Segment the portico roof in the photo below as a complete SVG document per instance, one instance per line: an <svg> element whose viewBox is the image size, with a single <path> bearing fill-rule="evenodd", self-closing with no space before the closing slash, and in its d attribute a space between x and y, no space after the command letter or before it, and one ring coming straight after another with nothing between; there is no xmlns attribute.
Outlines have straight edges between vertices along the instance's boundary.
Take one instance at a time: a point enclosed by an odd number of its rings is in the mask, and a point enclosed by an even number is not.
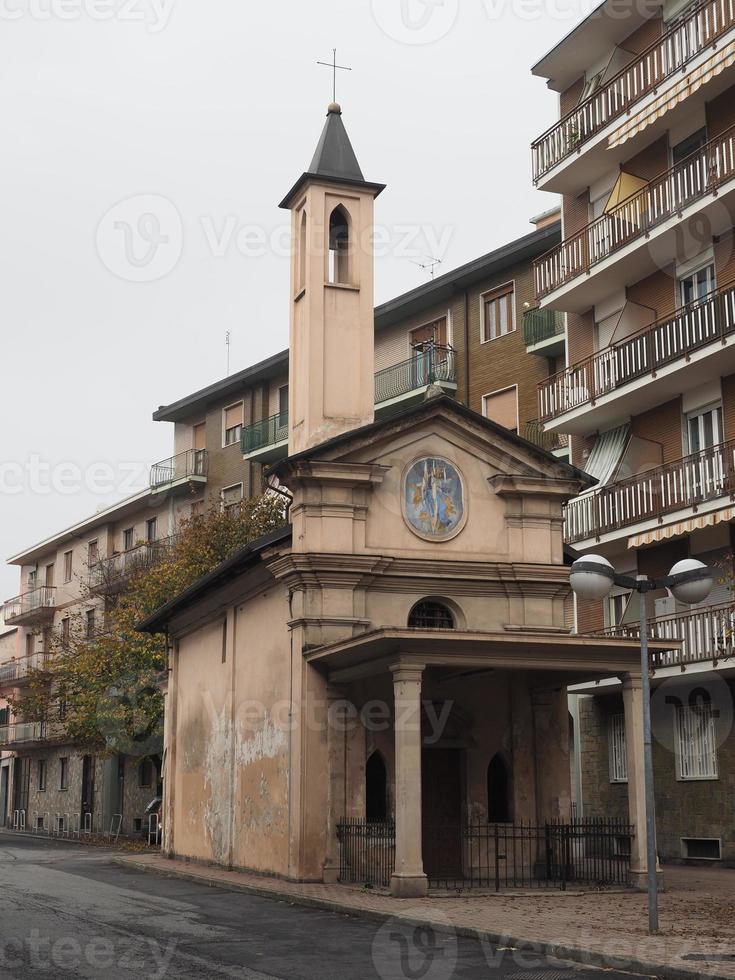
<svg viewBox="0 0 735 980"><path fill-rule="evenodd" d="M567 685L577 683L583 679L608 677L626 673L640 674L640 644L634 639L611 637L594 637L555 632L515 631L426 630L411 628L383 627L343 641L314 649L305 654L305 659L315 666L323 668L334 682L345 682L381 673L398 663L464 670L489 669L528 671L549 675L549 681ZM681 642L669 640L662 642L650 641L649 650L670 650Z"/></svg>

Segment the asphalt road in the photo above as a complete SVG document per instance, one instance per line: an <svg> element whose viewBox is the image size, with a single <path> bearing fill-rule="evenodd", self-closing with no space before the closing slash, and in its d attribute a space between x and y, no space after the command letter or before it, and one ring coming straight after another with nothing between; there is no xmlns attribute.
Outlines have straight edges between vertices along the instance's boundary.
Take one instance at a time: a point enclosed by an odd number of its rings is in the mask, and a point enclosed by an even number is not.
<svg viewBox="0 0 735 980"><path fill-rule="evenodd" d="M471 940L419 930L393 921L384 924L121 868L112 863L110 853L80 845L18 837L0 831L0 976L3 980L96 978L238 978L242 980L459 980L603 980L630 980L631 974L618 975L498 948Z"/></svg>

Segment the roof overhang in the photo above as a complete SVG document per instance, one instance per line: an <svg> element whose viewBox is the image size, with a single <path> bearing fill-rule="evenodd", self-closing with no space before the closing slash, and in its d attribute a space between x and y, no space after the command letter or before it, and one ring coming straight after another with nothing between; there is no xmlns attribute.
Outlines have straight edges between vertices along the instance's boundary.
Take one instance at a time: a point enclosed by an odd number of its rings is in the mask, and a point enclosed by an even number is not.
<svg viewBox="0 0 735 980"><path fill-rule="evenodd" d="M305 652L305 659L328 674L333 682L347 682L384 672L397 663L413 662L430 667L469 670L505 670L533 672L565 685L628 673L641 674L640 643L629 638L595 637L532 630L496 632L457 630L429 630L383 627L334 644ZM670 650L680 642L666 639L665 643L649 642L650 651Z"/></svg>
<svg viewBox="0 0 735 980"><path fill-rule="evenodd" d="M288 209L292 207L295 200L307 184L312 183L329 186L335 185L358 188L372 193L377 198L387 185L379 183L370 182L353 178L343 177L321 173L304 172L280 203L278 208Z"/></svg>
<svg viewBox="0 0 735 980"><path fill-rule="evenodd" d="M652 3L643 5L631 0L604 0L595 9L533 66L531 74L547 79L548 88L558 92L564 91L590 68L600 62L613 47L623 41L646 21L650 19L654 5L659 5L656 0Z"/></svg>

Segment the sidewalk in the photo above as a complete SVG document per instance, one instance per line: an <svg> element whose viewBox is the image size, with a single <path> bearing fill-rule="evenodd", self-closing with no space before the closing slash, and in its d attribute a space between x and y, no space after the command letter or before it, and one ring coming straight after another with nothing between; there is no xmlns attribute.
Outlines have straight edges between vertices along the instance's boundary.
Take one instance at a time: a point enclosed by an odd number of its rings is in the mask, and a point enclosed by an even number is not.
<svg viewBox="0 0 735 980"><path fill-rule="evenodd" d="M338 885L299 884L146 854L113 858L122 867L183 878L299 904L383 920L394 917L489 941L515 954L521 966L543 965L526 951L530 950L597 966L635 971L663 977L718 977L735 980L735 870L666 867L667 891L660 896L660 936L647 936L647 899L644 894L613 892L539 892L532 894L459 895L438 891L425 900L405 901L367 890Z"/></svg>

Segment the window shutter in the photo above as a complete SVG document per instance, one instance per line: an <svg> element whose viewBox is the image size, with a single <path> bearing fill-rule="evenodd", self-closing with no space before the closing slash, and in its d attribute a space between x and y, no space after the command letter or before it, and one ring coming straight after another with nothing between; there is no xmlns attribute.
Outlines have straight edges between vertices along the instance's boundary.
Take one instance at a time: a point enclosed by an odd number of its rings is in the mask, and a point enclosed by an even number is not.
<svg viewBox="0 0 735 980"><path fill-rule="evenodd" d="M236 426L243 424L243 402L238 405L230 407L225 410L225 428L230 429Z"/></svg>
<svg viewBox="0 0 735 980"><path fill-rule="evenodd" d="M486 396L485 401L486 417L491 420L510 429L518 429L517 394L516 387L507 390Z"/></svg>

